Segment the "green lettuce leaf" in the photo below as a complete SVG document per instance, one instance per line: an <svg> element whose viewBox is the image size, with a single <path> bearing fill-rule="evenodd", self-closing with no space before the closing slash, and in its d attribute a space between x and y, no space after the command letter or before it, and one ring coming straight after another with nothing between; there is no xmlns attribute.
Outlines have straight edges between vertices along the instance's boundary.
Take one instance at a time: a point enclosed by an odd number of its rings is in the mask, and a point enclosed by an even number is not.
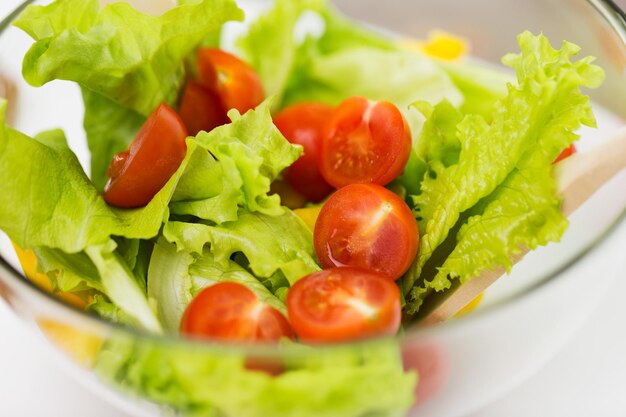
<svg viewBox="0 0 626 417"><path fill-rule="evenodd" d="M490 121L497 102L507 95L507 84L514 81L514 77L510 74L496 67L489 66L485 64L480 65L475 63L464 61L437 61L437 63L450 77L454 84L460 91L463 96L463 102L459 109L465 114L478 114Z"/></svg>
<svg viewBox="0 0 626 417"><path fill-rule="evenodd" d="M119 334L108 340L101 350L96 363L96 372L102 377L135 394L141 394L158 403L169 406L187 416L264 417L361 417L365 416L398 417L405 416L413 401L416 377L413 372L404 372L399 348L394 344L374 344L346 349L331 349L300 347L290 344L284 347L294 351L293 360L288 361L286 371L276 376L248 369L246 357L235 349L222 349L214 351L175 344L170 345L138 340Z"/></svg>
<svg viewBox="0 0 626 417"><path fill-rule="evenodd" d="M197 158L192 162L192 167L182 179L173 199L172 213L179 215L190 215L217 223L236 220L238 207L254 212L258 212L273 216L283 214L279 195L269 195L270 186L283 170L295 162L302 152L302 147L291 145L274 125L270 114L271 100L267 100L254 110L240 116L235 110L229 113L232 123L217 128L210 132L201 132L194 139L216 159L205 156Z"/></svg>
<svg viewBox="0 0 626 417"><path fill-rule="evenodd" d="M463 283L483 270L500 264L511 266L508 260L522 245L532 247L559 239L565 228L566 222L559 213L559 200L554 195L555 186L550 174L551 163L561 151L578 138L574 132L582 125L594 126L595 122L588 99L580 91L580 87L597 87L603 80L603 71L591 63L594 58L588 57L572 63L571 58L579 52L579 47L565 41L560 51L553 49L544 35L534 36L527 31L519 36L521 54L506 56L503 61L517 72L518 86L509 85L509 94L498 102L491 125L478 115L467 115L456 125L456 137L461 146L457 164L448 165L444 160L447 151L429 162L429 171L421 185L421 193L413 198L421 232L420 253L417 260L401 282L409 303L407 314L416 313L423 300L433 290L442 290L450 287L452 278L460 278ZM429 264L428 274L422 273L430 259L452 231L457 231L458 241L451 253L439 254L437 260L452 256L446 264ZM438 112L450 112L450 108L435 109L432 118Z"/></svg>
<svg viewBox="0 0 626 417"><path fill-rule="evenodd" d="M208 245L217 265L225 270L229 268L231 256L237 253L243 253L249 263L248 266L255 276L262 278L269 278L279 271L292 283L304 276L320 269L315 260L311 232L292 211L285 209L284 215L270 216L264 214L241 211L237 220L219 225L210 225L199 223L169 222L164 226L163 235L169 241L176 244L178 249L197 254L203 254L205 245Z"/></svg>
<svg viewBox="0 0 626 417"><path fill-rule="evenodd" d="M116 251L117 245L113 240L109 240L106 244L87 247L86 252L96 267L100 275L103 291L118 308L133 320L133 325L141 327L149 331L158 333L162 331L162 327L146 295L146 282L142 278L135 275Z"/></svg>
<svg viewBox="0 0 626 417"><path fill-rule="evenodd" d="M463 98L450 79L431 59L415 53L398 50L384 50L367 46L361 46L342 49L324 54L317 52L309 52L310 56L300 68L296 82L290 85L285 95L285 104L311 100L319 100L335 105L352 96L364 96L373 100L387 100L404 109L410 104L418 100L423 100L434 104L446 99L456 105L461 105Z"/></svg>
<svg viewBox="0 0 626 417"><path fill-rule="evenodd" d="M184 81L184 59L210 34L219 30L226 21L243 19L243 13L232 0L205 0L175 7L161 16L156 17L140 13L124 2L107 5L100 12L98 0L58 0L50 6L29 6L13 25L23 29L36 41L24 58L23 75L27 82L34 86L40 86L54 79L75 81L85 88L102 95L125 107L147 116L163 101L173 106L177 101L179 91Z"/></svg>
<svg viewBox="0 0 626 417"><path fill-rule="evenodd" d="M267 96L275 96L278 101L274 102L279 104L295 60L296 44L294 37L294 31L297 23L303 12L307 10L318 10L325 4L326 0L277 0L270 11L261 16L252 23L246 35L238 39L237 44L247 61L256 71L260 77Z"/></svg>

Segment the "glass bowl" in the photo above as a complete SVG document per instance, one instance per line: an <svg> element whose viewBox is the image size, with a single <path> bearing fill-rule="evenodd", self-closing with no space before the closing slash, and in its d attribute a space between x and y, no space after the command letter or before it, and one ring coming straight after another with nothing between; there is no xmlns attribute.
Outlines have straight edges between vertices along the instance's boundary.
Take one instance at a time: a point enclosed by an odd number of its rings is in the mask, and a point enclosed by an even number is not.
<svg viewBox="0 0 626 417"><path fill-rule="evenodd" d="M41 340L62 352L70 369L88 386L135 416L154 416L174 411L197 416L404 416L452 417L466 415L512 388L551 358L591 312L624 264L623 249L626 245L626 175L624 171L598 191L591 200L570 217L571 226L561 242L533 252L487 292L484 302L474 313L430 328L409 328L399 337L340 345L311 347L283 344L277 348L210 344L157 336L117 326L62 302L24 277L7 236L0 236L0 294L20 317L41 336ZM442 29L470 40L473 58L497 65L502 54L517 50L516 35L524 30L545 33L554 42L566 39L582 46L584 55L594 55L608 75L602 88L590 92L599 122L597 130L583 129L579 149L584 152L608 139L624 122L626 115L626 26L624 14L611 1L599 0L511 0L466 2L457 0L341 0L334 3L348 15L401 36L424 38L431 29ZM71 83L54 82L35 90L23 82L20 75L21 59L30 44L29 37L4 23L0 35L0 75L9 82L4 90L11 103L10 124L27 134L62 126L85 167L89 160L84 138L79 90ZM172 401L185 405L177 411L170 407Z"/></svg>

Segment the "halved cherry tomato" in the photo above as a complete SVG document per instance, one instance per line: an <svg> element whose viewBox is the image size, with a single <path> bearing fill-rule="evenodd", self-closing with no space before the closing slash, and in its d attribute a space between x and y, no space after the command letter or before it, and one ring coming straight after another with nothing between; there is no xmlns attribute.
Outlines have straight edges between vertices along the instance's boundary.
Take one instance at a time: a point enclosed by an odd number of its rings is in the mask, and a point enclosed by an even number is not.
<svg viewBox="0 0 626 417"><path fill-rule="evenodd" d="M572 155L576 152L576 148L574 144L571 144L568 148L564 149L555 160L552 164L555 164Z"/></svg>
<svg viewBox="0 0 626 417"><path fill-rule="evenodd" d="M337 188L356 183L371 183L385 185L401 174L409 158L411 143L410 130L402 114L393 104L384 101L373 102L361 97L353 97L343 102L336 110L328 125L328 132L323 141L320 153L320 170L326 181Z"/></svg>
<svg viewBox="0 0 626 417"><path fill-rule="evenodd" d="M276 309L261 302L253 292L243 285L230 282L222 282L206 288L202 291L191 301L184 314L181 325L181 332L186 335L231 341L246 342L264 341L268 342L277 341L283 337L293 338L293 331L287 319Z"/></svg>
<svg viewBox="0 0 626 417"><path fill-rule="evenodd" d="M293 328L301 340L311 342L327 342L346 341L370 337L395 334L399 328L401 316L400 293L394 282L382 274L364 269L344 267L331 269L311 274L297 281L289 291L287 297L287 309Z"/></svg>
<svg viewBox="0 0 626 417"><path fill-rule="evenodd" d="M192 80L188 82L184 92L179 111L180 115L186 126L189 134L193 136L197 135L201 131L210 131L217 127L228 123L228 118L219 98L216 93L196 82Z"/></svg>
<svg viewBox="0 0 626 417"><path fill-rule="evenodd" d="M318 166L319 153L324 134L326 125L333 113L333 107L324 104L312 103L305 103L292 106L285 109L274 118L274 123L289 142L303 146L304 154L285 172L284 177L294 190L314 202L318 202L324 199L334 188L323 179Z"/></svg>
<svg viewBox="0 0 626 417"><path fill-rule="evenodd" d="M220 97L223 107L227 111L234 108L242 114L258 106L264 99L264 92L260 78L251 67L233 55L222 50L214 48L200 48L197 52L197 61L200 83L216 93Z"/></svg>
<svg viewBox="0 0 626 417"><path fill-rule="evenodd" d="M108 204L120 207L129 208L144 206L150 201L167 182L178 168L185 157L187 131L181 118L167 104L161 104L155 112L150 116L126 151L116 155L110 165L107 173L109 177L105 187L104 198Z"/></svg>
<svg viewBox="0 0 626 417"><path fill-rule="evenodd" d="M315 226L314 237L314 244L317 255L323 267L344 266L360 267L380 272L393 279L399 278L409 267L417 254L419 239L417 223L406 203L395 194L381 186L373 184L355 184L344 187L331 196L322 208Z"/></svg>

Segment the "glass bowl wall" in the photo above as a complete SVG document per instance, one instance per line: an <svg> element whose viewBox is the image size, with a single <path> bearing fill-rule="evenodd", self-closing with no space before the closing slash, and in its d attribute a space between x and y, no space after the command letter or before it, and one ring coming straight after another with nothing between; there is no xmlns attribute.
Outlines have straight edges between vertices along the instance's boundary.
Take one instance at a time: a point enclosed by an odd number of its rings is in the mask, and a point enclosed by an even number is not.
<svg viewBox="0 0 626 417"><path fill-rule="evenodd" d="M49 343L66 354L68 367L94 389L137 415L158 415L163 410L154 404L165 404L173 398L186 398L189 410L210 416L272 415L274 404L250 396L242 386L257 378L296 378L292 371L273 377L266 374L294 368L323 385L340 374L347 379L328 394L342 399L360 395L360 402L383 417L398 409L395 393L406 388L412 377L403 377L402 360L406 369L419 369L418 391L422 399L431 398L411 410L412 416L460 417L493 399L524 379L549 359L586 318L623 265L623 249L626 245L626 224L623 220L626 204L626 177L623 173L598 192L593 199L571 217L572 226L562 242L531 254L489 292L482 307L471 315L428 329L410 328L399 338L333 347L301 348L283 344L279 349L218 346L157 337L117 327L63 304L24 279L9 242L3 235L0 248L0 293L25 322L42 335L42 343ZM445 0L341 0L334 3L350 16L404 36L424 38L430 30L441 29L469 39L473 57L497 65L502 54L517 50L516 35L524 30L545 33L554 43L566 39L582 46L584 55L595 55L608 76L602 88L589 92L597 106L598 130L584 129L580 150L590 149L609 137L626 119L626 27L623 16L612 3L598 0L459 1ZM71 83L57 82L35 90L20 79L21 58L30 43L26 35L11 27L0 34L0 74L13 83L8 90L11 102L11 124L30 135L47 128L63 127L85 166L89 159L85 147L79 91ZM214 384L232 384L230 394L240 400L211 398L211 404L198 400L205 397L197 391L210 390ZM187 374L200 378L196 387L177 388L167 384L168 378L181 378ZM331 415L321 399L318 403L310 399L300 403L320 415ZM393 365L367 368L367 374L361 374L365 365L377 361ZM354 391L366 385L354 381L368 381L368 395ZM341 415L359 415L358 410L346 409ZM234 367L243 371L235 378L228 370ZM281 410L289 416L289 406L285 400ZM127 356L118 356L122 346Z"/></svg>

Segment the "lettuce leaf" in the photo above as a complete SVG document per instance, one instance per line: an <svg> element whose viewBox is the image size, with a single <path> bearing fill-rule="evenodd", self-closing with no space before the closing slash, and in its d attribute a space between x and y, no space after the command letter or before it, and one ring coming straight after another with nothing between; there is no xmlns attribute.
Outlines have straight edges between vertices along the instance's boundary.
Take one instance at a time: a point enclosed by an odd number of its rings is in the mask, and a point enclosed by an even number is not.
<svg viewBox="0 0 626 417"><path fill-rule="evenodd" d="M325 4L325 0L277 0L270 11L256 19L250 26L246 35L238 39L237 45L250 65L255 69L262 81L266 95L276 97L276 103L280 102L295 59L296 44L294 31L297 23L303 12L307 10L318 10Z"/></svg>
<svg viewBox="0 0 626 417"><path fill-rule="evenodd" d="M139 326L149 331L157 333L162 332L162 327L146 295L146 283L142 278L135 275L116 251L117 245L112 239L102 245L96 245L86 248L86 252L98 270L104 293L123 313L132 319L131 325Z"/></svg>
<svg viewBox="0 0 626 417"><path fill-rule="evenodd" d="M315 259L311 232L292 211L286 209L282 215L276 216L241 211L236 221L215 225L174 221L169 222L164 226L163 235L168 241L176 244L179 250L194 253L199 255L204 253L205 245L209 245L209 249L219 267L228 271L231 257L240 252L246 257L250 269L258 278L269 278L279 271L292 283L304 276L320 269Z"/></svg>
<svg viewBox="0 0 626 417"><path fill-rule="evenodd" d="M236 349L225 348L213 351L207 348L194 348L178 344L159 344L146 340L133 339L122 334L116 334L105 343L97 359L96 372L103 378L121 386L133 394L141 394L158 403L173 407L186 416L273 417L360 417L365 416L398 417L405 416L413 401L416 378L414 373L404 371L399 350L395 343L380 343L342 349L332 349L286 346L294 351L293 360L287 360L285 372L275 376L249 369L247 358Z"/></svg>
<svg viewBox="0 0 626 417"><path fill-rule="evenodd" d="M98 0L58 0L48 6L29 6L13 24L32 36L35 42L24 58L23 75L26 81L33 86L40 86L54 79L75 81L85 88L102 95L125 107L147 117L162 101L174 106L177 101L179 91L184 81L184 59L210 34L219 30L226 21L243 19L243 13L232 0L205 0L175 7L161 16L156 17L140 13L124 2L107 5L100 12Z"/></svg>
<svg viewBox="0 0 626 417"><path fill-rule="evenodd" d="M386 100L392 102L402 109L406 109L408 105L418 100L423 100L435 104L445 98L456 105L462 104L463 97L446 74L430 59L415 53L398 50L383 50L366 46L361 46L342 49L324 54L317 52L309 52L310 56L299 69L298 81L290 86L285 95L285 104L311 100L319 100L335 105L352 96L364 96L373 100ZM393 76L388 75L393 70Z"/></svg>
<svg viewBox="0 0 626 417"><path fill-rule="evenodd" d="M509 258L523 245L531 248L560 238L567 224L559 211L559 199L554 197L555 183L551 176L551 163L561 151L578 138L574 132L582 125L594 126L595 122L588 99L580 91L580 87L597 87L603 80L603 71L591 63L594 58L588 57L572 63L571 58L579 52L579 47L565 41L560 51L553 49L544 35L534 36L528 31L519 36L520 55L508 55L502 60L516 71L519 86L508 85L508 96L498 102L491 125L478 115L467 115L456 126L456 137L461 146L457 164L447 165L444 160L447 151L429 162L429 171L421 185L421 193L413 197L421 233L419 257L401 282L409 304L407 311L409 315L417 312L424 298L434 290L440 291L449 288L454 277L464 282L485 269L501 265L510 266ZM437 256L437 260L449 258L444 264L429 265L427 274L421 274L428 262L452 231L458 230L457 242L452 251ZM432 132L425 130L426 140L438 141ZM445 108L436 108L432 118L439 112L451 112Z"/></svg>
<svg viewBox="0 0 626 417"><path fill-rule="evenodd" d="M273 216L282 215L284 211L278 195L269 195L271 183L279 176L282 171L296 161L302 152L302 147L291 145L274 125L270 114L271 98L254 109L241 116L235 110L229 113L232 123L217 128L209 132L200 132L195 139L197 144L210 152L210 156L202 156L194 159L190 168L183 177L175 193L171 207L172 213L179 215L190 215L217 223L236 220L238 208Z"/></svg>
<svg viewBox="0 0 626 417"><path fill-rule="evenodd" d="M496 103L501 99L507 95L507 84L515 81L514 77L510 74L496 67L492 67L485 64L480 65L475 63L464 61L437 61L437 63L449 76L454 84L460 91L463 96L463 103L459 108L463 114L477 114L483 116L486 120L490 121L495 109Z"/></svg>

